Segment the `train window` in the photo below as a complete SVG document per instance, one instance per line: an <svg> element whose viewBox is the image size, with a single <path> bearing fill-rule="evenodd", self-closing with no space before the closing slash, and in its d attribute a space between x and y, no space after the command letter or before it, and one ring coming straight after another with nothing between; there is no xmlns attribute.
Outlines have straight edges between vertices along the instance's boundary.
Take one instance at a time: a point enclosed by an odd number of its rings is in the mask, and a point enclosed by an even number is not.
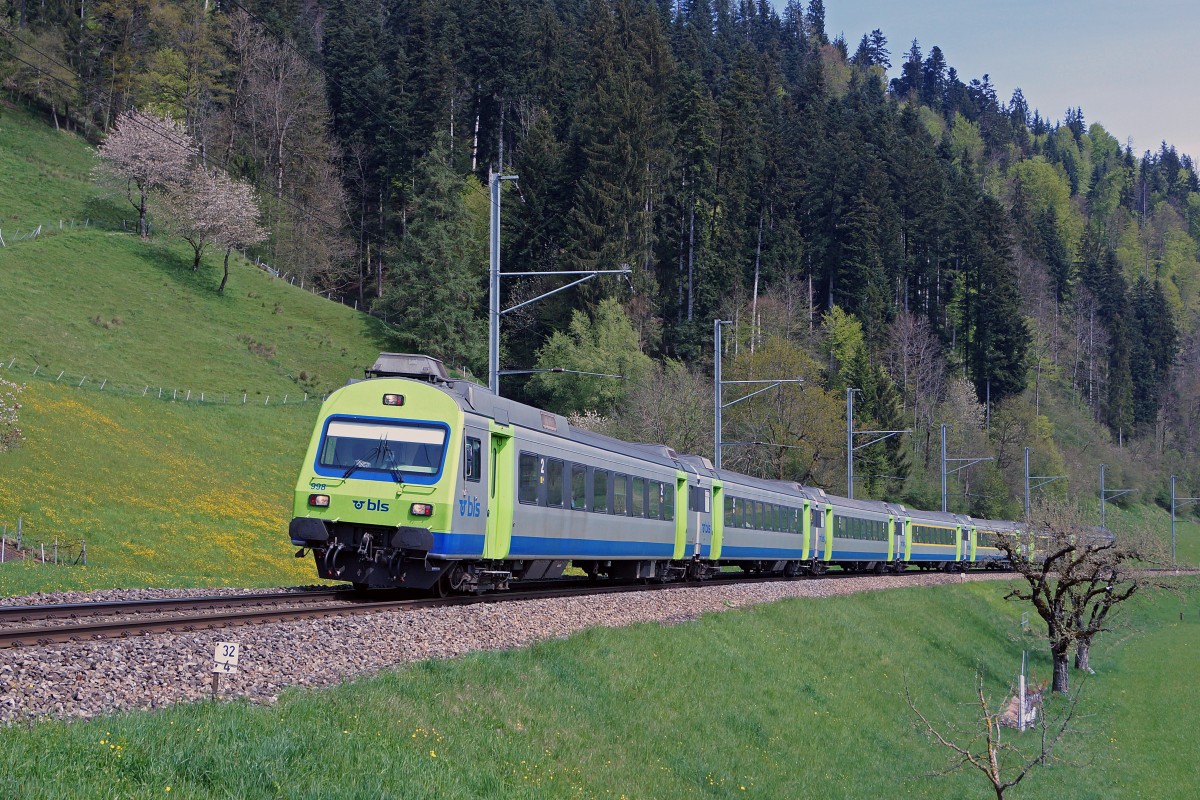
<svg viewBox="0 0 1200 800"><path fill-rule="evenodd" d="M564 503L564 474L565 466L563 460L551 458L545 460L546 478L546 504L550 506L562 507Z"/></svg>
<svg viewBox="0 0 1200 800"><path fill-rule="evenodd" d="M663 519L670 521L674 520L675 497L675 488L669 484L664 484L663 487L664 490L662 498L663 502Z"/></svg>
<svg viewBox="0 0 1200 800"><path fill-rule="evenodd" d="M711 494L709 489L705 488L703 491L703 513L711 513Z"/></svg>
<svg viewBox="0 0 1200 800"><path fill-rule="evenodd" d="M320 467L353 471L361 470L424 475L436 475L441 468L448 431L439 426L413 425L393 423L335 419L328 423L320 451Z"/></svg>
<svg viewBox="0 0 1200 800"><path fill-rule="evenodd" d="M613 513L619 515L629 515L628 480L628 475L616 473L614 477L613 504Z"/></svg>
<svg viewBox="0 0 1200 800"><path fill-rule="evenodd" d="M648 506L647 504L648 517L652 519L661 519L661 514L662 500L664 492L664 486L661 482L655 481L648 481Z"/></svg>
<svg viewBox="0 0 1200 800"><path fill-rule="evenodd" d="M586 466L581 464L571 464L571 509L582 510L586 509Z"/></svg>
<svg viewBox="0 0 1200 800"><path fill-rule="evenodd" d="M725 525L729 527L740 527L739 517L742 501L738 498L727 495L724 500L725 508Z"/></svg>
<svg viewBox="0 0 1200 800"><path fill-rule="evenodd" d="M811 520L810 518L811 527L816 528L822 527L824 523L824 515L822 511L819 507L814 506L810 508L811 514Z"/></svg>
<svg viewBox="0 0 1200 800"><path fill-rule="evenodd" d="M592 510L601 513L608 513L609 507L608 501L609 483L609 470L596 469L593 473L593 499Z"/></svg>
<svg viewBox="0 0 1200 800"><path fill-rule="evenodd" d="M522 452L519 455L518 498L519 502L524 503L536 504L538 499L540 480L538 455Z"/></svg>
<svg viewBox="0 0 1200 800"><path fill-rule="evenodd" d="M473 437L466 437L464 448L463 474L464 480L475 482L480 482L481 466L481 440Z"/></svg>
<svg viewBox="0 0 1200 800"><path fill-rule="evenodd" d="M633 489L632 494L632 515L636 517L644 517L646 514L646 504L645 500L646 488L646 479L639 477L634 477L632 480Z"/></svg>

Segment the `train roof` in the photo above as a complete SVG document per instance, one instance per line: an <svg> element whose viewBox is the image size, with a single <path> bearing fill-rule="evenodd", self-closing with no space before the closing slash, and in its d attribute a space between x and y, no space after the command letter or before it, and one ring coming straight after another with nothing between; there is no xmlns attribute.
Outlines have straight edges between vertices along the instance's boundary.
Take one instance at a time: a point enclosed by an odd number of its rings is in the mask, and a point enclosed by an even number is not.
<svg viewBox="0 0 1200 800"><path fill-rule="evenodd" d="M982 528L991 531L1003 533L1006 532L1016 533L1022 530L1021 524L1013 521L971 518L971 523L977 528Z"/></svg>
<svg viewBox="0 0 1200 800"><path fill-rule="evenodd" d="M400 378L430 383L448 394L466 411L490 418L502 425L515 425L556 435L570 441L618 453L632 455L650 462L716 478L723 482L799 496L816 503L825 503L841 508L911 517L943 524L980 524L985 521L973 521L968 515L908 509L903 504L874 500L851 499L830 494L819 488L790 481L762 479L727 470L715 470L710 460L702 456L682 454L663 444L630 442L571 425L567 418L508 398L498 397L488 388L470 381L449 379L441 361L428 356L413 354L381 353L372 368L366 371L366 380L378 378ZM1007 525L1018 530L1016 523L997 521L986 522Z"/></svg>

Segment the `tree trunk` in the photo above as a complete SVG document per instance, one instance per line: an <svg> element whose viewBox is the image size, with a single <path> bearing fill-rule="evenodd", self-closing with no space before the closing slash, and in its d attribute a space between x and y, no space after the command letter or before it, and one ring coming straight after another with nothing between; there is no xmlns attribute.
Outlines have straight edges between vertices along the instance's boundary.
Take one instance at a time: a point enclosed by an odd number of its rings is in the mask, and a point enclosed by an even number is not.
<svg viewBox="0 0 1200 800"><path fill-rule="evenodd" d="M138 227L139 236L144 240L148 239L148 230L146 220L146 207L147 203L146 196L146 192L143 191L140 198L140 203L138 207L139 214Z"/></svg>
<svg viewBox="0 0 1200 800"><path fill-rule="evenodd" d="M1065 694L1069 693L1069 680L1068 647L1064 645L1057 645L1052 648L1053 670L1052 691L1058 693Z"/></svg>
<svg viewBox="0 0 1200 800"><path fill-rule="evenodd" d="M222 280L217 290L219 294L223 294L224 289L226 286L229 274L229 259L231 247L226 250L224 257L224 271Z"/></svg>
<svg viewBox="0 0 1200 800"><path fill-rule="evenodd" d="M1091 673L1089 662L1090 642L1085 639L1081 639L1077 644L1075 658L1075 668L1079 670Z"/></svg>

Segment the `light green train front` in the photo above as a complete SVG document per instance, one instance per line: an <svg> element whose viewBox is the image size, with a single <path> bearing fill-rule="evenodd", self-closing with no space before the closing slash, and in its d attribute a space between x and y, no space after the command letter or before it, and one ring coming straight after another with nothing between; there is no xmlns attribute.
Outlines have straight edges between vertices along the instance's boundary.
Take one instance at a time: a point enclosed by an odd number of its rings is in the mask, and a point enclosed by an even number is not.
<svg viewBox="0 0 1200 800"><path fill-rule="evenodd" d="M452 527L456 520L484 510L472 507L459 515L456 491L463 451L463 412L455 398L432 384L388 377L353 383L333 393L323 405L296 485L290 534L293 544L312 549L321 578L348 580L359 586L407 586L420 589L433 587L453 560L483 556L484 532L458 533Z"/></svg>

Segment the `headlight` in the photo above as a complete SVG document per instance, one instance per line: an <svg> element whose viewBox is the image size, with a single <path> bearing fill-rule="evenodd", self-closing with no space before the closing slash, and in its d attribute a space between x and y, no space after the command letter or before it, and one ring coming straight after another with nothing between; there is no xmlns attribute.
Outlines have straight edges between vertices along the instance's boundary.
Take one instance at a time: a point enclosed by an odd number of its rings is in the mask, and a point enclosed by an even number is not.
<svg viewBox="0 0 1200 800"><path fill-rule="evenodd" d="M426 503L413 503L410 508L410 513L415 516L430 517L433 513L433 505Z"/></svg>
<svg viewBox="0 0 1200 800"><path fill-rule="evenodd" d="M320 494L310 494L308 498L308 505L312 507L323 508L329 507L330 503L330 498L328 495Z"/></svg>

